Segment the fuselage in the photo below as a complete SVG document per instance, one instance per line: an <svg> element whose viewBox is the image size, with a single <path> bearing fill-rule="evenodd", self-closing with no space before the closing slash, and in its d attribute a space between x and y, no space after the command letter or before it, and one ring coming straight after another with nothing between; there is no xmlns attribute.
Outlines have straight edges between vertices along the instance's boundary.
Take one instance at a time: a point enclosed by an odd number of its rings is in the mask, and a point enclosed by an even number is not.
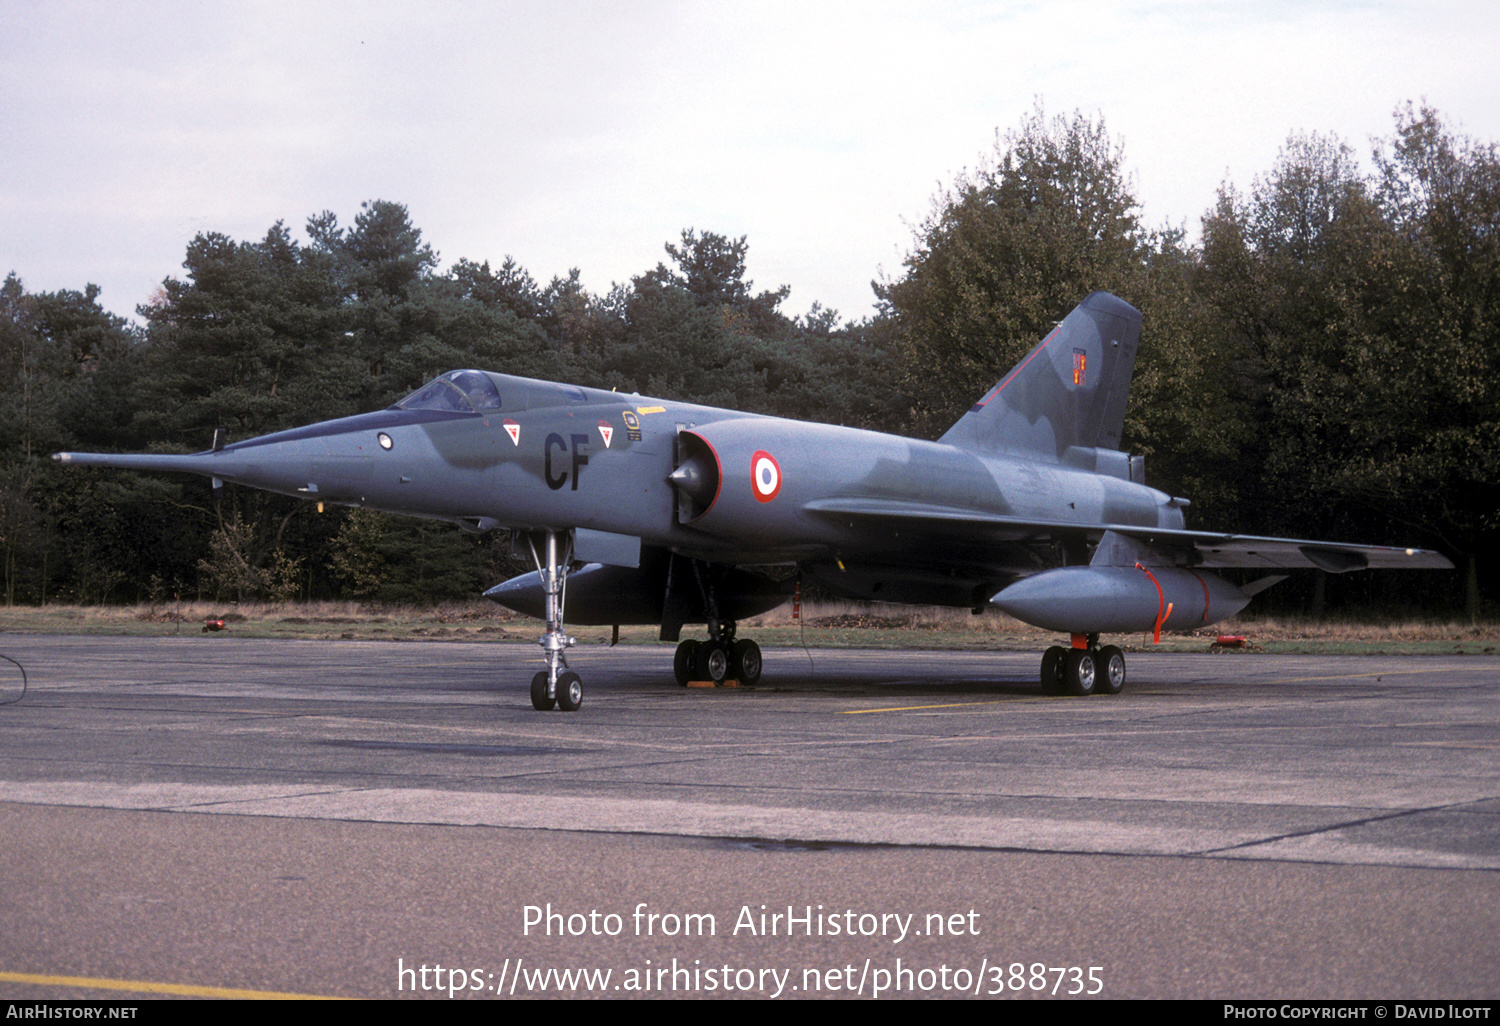
<svg viewBox="0 0 1500 1026"><path fill-rule="evenodd" d="M492 373L466 371L449 374L390 409L294 428L186 456L68 456L69 460L146 469L180 470L311 500L448 520L471 528L582 529L641 538L644 544L710 562L740 564L804 563L850 595L878 598L879 581L901 582L903 566L931 585L901 599L966 604L981 589L1083 557L1058 552L1035 525L1076 526L1085 546L1104 524L1182 528L1182 513L1166 494L1115 474L857 429L777 418Z"/></svg>

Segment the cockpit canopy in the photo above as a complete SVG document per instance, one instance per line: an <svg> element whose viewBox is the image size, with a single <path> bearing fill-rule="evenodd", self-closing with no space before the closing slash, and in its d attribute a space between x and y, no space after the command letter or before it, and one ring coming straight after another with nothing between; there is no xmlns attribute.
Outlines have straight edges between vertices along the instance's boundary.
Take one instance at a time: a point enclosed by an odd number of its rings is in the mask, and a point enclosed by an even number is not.
<svg viewBox="0 0 1500 1026"><path fill-rule="evenodd" d="M463 413L476 413L501 409L501 398L495 383L488 374L475 370L455 370L438 377L395 404L395 408L406 410L434 410Z"/></svg>

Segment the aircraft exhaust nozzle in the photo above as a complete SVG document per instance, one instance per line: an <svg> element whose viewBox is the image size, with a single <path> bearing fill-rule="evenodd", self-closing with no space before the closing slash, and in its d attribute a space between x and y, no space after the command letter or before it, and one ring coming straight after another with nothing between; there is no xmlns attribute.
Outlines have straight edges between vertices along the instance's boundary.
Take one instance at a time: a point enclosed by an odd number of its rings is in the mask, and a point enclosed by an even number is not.
<svg viewBox="0 0 1500 1026"><path fill-rule="evenodd" d="M1077 566L1057 568L1028 577L1005 588L993 597L991 603L1015 618L1045 629L1078 634L1139 632L1157 629L1187 630L1206 626L1239 612L1251 598L1225 580L1208 573L1169 567L1136 567L1115 566Z"/></svg>

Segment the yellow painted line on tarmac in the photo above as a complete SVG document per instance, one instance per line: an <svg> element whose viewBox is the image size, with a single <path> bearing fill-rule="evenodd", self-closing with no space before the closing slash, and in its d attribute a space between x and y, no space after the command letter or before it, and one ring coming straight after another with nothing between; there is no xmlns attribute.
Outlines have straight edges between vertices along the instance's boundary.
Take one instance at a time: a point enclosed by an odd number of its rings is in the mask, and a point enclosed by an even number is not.
<svg viewBox="0 0 1500 1026"><path fill-rule="evenodd" d="M254 999L277 1000L347 1000L332 996L166 983L158 982L70 976L17 973L0 971L0 982L110 990L204 998L247 1000Z"/></svg>

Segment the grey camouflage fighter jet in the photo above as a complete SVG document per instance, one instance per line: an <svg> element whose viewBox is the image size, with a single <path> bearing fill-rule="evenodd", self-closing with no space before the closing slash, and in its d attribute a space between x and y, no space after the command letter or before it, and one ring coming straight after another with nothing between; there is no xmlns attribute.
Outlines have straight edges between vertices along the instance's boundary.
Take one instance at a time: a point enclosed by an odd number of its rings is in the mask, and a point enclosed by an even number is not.
<svg viewBox="0 0 1500 1026"><path fill-rule="evenodd" d="M185 472L313 500L447 520L472 530L506 529L538 569L486 591L495 602L542 619L545 668L531 682L535 709L579 709L581 678L566 667L564 617L581 624L660 624L662 640L677 641L685 624L707 624L707 641L681 640L673 662L677 680L758 681L762 655L754 641L736 636L736 623L788 601L791 585L750 568L789 564L833 594L853 599L1000 609L1026 622L1070 635L1071 647L1049 647L1041 662L1042 686L1050 692L1116 694L1125 686L1125 657L1101 634L1203 627L1236 613L1277 575L1241 588L1207 571L1220 567L1315 568L1337 573L1368 568L1449 568L1448 559L1431 551L1186 530L1185 501L1145 485L1143 459L1118 450L1141 321L1139 311L1110 293L1090 295L942 437L932 442L471 370L446 373L386 410L314 424L185 455L55 454L65 464Z"/></svg>

